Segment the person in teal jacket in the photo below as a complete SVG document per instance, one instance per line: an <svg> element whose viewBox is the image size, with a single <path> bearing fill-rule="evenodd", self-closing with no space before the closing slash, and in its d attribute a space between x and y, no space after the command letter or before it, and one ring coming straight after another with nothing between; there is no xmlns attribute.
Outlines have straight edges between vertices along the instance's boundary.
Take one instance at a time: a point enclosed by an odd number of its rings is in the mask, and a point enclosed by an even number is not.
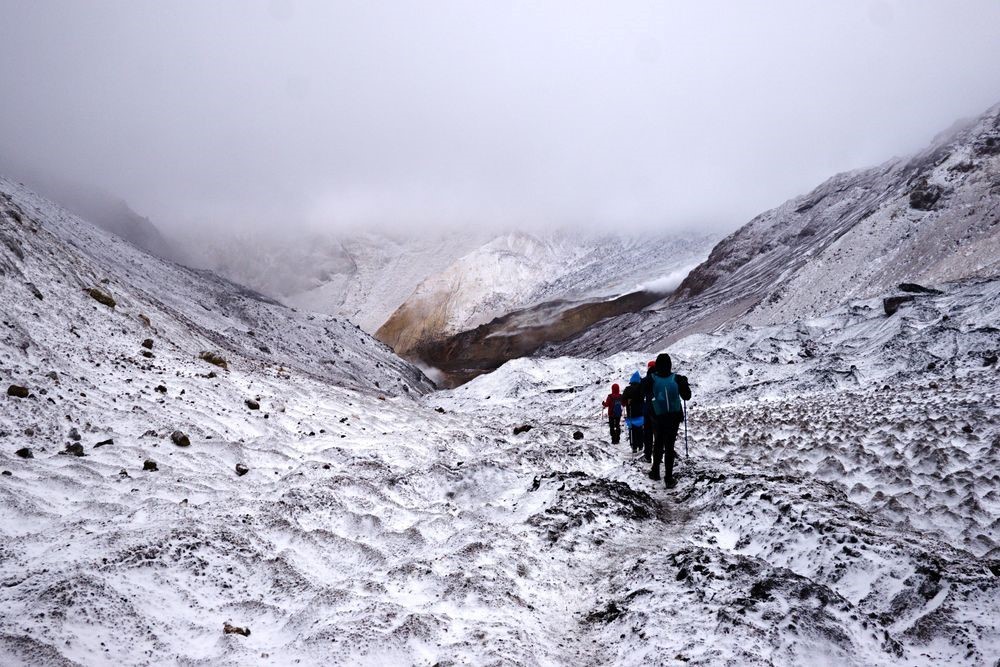
<svg viewBox="0 0 1000 667"><path fill-rule="evenodd" d="M687 377L672 372L672 360L668 353L661 353L657 358L646 385L647 400L652 406L651 418L654 438L652 465L649 475L650 479L661 480L660 471L661 460L665 465L663 478L667 488L673 488L676 484L673 475L673 470L675 459L675 443L679 427L684 418L683 403L691 398L691 391Z"/></svg>

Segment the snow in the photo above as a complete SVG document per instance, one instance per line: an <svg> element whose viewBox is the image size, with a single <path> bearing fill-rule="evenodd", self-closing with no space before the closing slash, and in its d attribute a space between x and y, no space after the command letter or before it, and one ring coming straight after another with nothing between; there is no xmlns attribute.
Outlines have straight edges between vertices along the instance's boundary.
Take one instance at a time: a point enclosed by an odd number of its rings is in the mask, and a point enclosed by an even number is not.
<svg viewBox="0 0 1000 667"><path fill-rule="evenodd" d="M1 380L29 387L32 398L1 397L0 482L0 659L3 664L426 664L788 664L888 665L991 664L1000 649L997 561L998 437L996 365L984 365L999 345L1000 282L962 282L885 317L876 301L856 301L812 319L763 327L741 326L681 341L669 351L693 383L689 459L681 459L674 491L645 477L645 465L607 439L599 408L607 387L645 366L649 352L624 352L600 359L518 359L455 390L431 393L424 376L361 331L332 317L294 312L214 277L153 259L11 184L0 180ZM85 457L61 454L72 427L80 431ZM82 291L98 283L118 300L111 310ZM201 349L219 350L229 361L228 372L197 358ZM225 622L252 630L248 637L222 633ZM189 448L170 443L174 429L191 436ZM140 352L145 337L154 338L151 359ZM34 459L13 454L27 445Z"/></svg>

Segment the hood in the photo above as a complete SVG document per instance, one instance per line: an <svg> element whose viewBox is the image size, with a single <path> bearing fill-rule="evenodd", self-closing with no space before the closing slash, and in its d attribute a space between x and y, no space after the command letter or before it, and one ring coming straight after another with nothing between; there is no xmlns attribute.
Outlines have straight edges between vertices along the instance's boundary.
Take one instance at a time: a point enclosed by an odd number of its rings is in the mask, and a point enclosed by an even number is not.
<svg viewBox="0 0 1000 667"><path fill-rule="evenodd" d="M618 384L613 384L612 387L611 391L612 395L618 395L620 392L620 388Z"/></svg>
<svg viewBox="0 0 1000 667"><path fill-rule="evenodd" d="M654 370L657 375L664 376L670 375L672 371L672 361L670 355L666 353L662 353L657 356Z"/></svg>
<svg viewBox="0 0 1000 667"><path fill-rule="evenodd" d="M636 372L634 372L630 379L630 383L632 384L636 384L640 383L642 378L640 374L637 370Z"/></svg>

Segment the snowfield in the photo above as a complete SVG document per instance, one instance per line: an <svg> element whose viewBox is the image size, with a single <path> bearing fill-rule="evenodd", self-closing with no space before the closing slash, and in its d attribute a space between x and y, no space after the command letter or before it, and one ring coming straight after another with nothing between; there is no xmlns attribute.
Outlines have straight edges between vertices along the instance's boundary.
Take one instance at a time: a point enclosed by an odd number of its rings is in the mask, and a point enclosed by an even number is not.
<svg viewBox="0 0 1000 667"><path fill-rule="evenodd" d="M887 318L878 300L854 302L817 319L764 327L741 326L683 340L670 350L693 385L689 458L679 461L676 490L650 480L625 445L611 446L598 412L607 388L646 364L646 355L516 360L453 391L432 393L424 376L358 329L329 317L296 313L222 280L156 260L44 202L13 183L0 180L0 381L26 389L0 398L0 663L15 665L287 665L592 665L625 664L778 665L993 665L1000 654L999 435L996 350L1000 347L1000 280L939 285L944 295L921 295ZM96 286L116 300L112 308L86 292ZM225 357L226 369L200 358L204 350Z"/></svg>

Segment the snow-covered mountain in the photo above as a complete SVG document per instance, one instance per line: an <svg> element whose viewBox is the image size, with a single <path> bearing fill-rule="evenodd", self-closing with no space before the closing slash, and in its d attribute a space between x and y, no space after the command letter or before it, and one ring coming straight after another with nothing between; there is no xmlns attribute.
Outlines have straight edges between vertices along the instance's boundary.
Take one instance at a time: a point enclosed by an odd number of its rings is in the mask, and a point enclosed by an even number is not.
<svg viewBox="0 0 1000 667"><path fill-rule="evenodd" d="M904 282L931 283L1000 274L1000 104L973 121L967 122L937 138L929 148L914 157L892 160L878 167L837 175L806 196L800 197L762 214L715 246L707 260L690 273L672 297L641 313L614 318L567 344L550 347L549 354L601 355L617 350L658 348L689 333L708 331L728 321L768 324L815 316L848 300L878 294Z"/></svg>
<svg viewBox="0 0 1000 667"><path fill-rule="evenodd" d="M670 236L637 235L632 237L557 232L543 234L511 233L500 236L461 257L444 270L424 280L377 332L379 338L402 354L418 351L420 347L472 329L504 315L556 300L605 299L647 289L664 293L676 287L684 275L705 256L712 239L707 235L681 234Z"/></svg>
<svg viewBox="0 0 1000 667"><path fill-rule="evenodd" d="M220 233L214 230L196 241L188 240L186 245L196 264L294 307L344 317L373 334L411 294L415 286L488 240L491 236L477 232L447 234L435 232L419 235L372 232L336 234L306 233L287 235L273 231Z"/></svg>
<svg viewBox="0 0 1000 667"><path fill-rule="evenodd" d="M0 663L14 665L235 664L507 664L886 665L991 664L1000 650L1000 561L997 554L1000 438L996 382L1000 295L997 280L941 285L944 295L920 295L887 318L878 299L855 302L803 323L734 329L687 339L671 350L696 391L691 417L691 458L678 464L679 487L666 491L623 447L608 444L598 405L611 382L620 382L646 360L634 352L603 359L518 359L453 391L426 395L426 379L382 345L341 320L291 311L221 279L154 259L6 181L0 181L1 380L11 388L0 399Z"/></svg>

